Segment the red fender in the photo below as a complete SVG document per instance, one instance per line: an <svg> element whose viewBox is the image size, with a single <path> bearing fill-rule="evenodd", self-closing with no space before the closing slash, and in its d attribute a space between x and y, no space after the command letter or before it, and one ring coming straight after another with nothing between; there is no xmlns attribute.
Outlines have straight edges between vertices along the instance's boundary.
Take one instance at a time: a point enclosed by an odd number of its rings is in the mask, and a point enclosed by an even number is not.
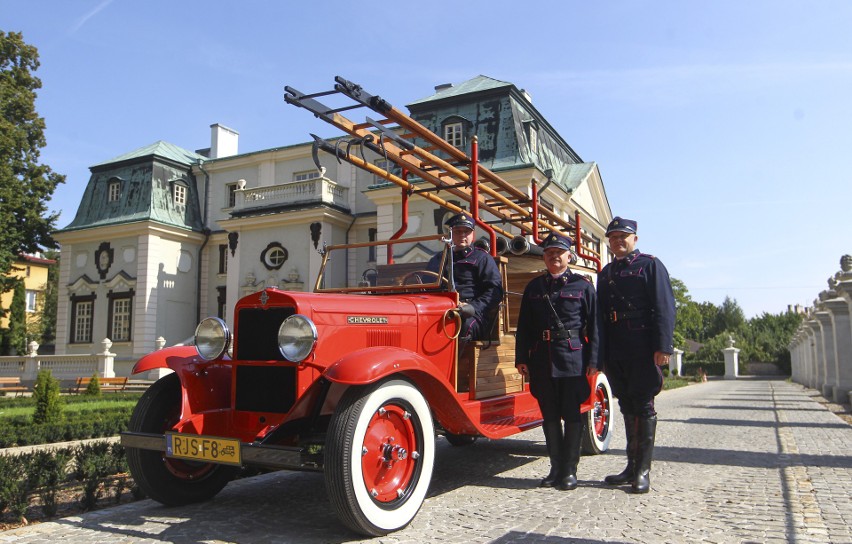
<svg viewBox="0 0 852 544"><path fill-rule="evenodd" d="M361 385L375 382L389 375L394 374L414 371L426 374L438 381L447 383L447 378L429 360L416 353L404 349L385 346L376 346L350 353L328 367L324 374L326 378L333 382L349 385Z"/></svg>
<svg viewBox="0 0 852 544"><path fill-rule="evenodd" d="M136 374L159 368L169 368L176 372L188 366L203 362L194 346L175 346L155 351L144 356L134 365L131 373Z"/></svg>

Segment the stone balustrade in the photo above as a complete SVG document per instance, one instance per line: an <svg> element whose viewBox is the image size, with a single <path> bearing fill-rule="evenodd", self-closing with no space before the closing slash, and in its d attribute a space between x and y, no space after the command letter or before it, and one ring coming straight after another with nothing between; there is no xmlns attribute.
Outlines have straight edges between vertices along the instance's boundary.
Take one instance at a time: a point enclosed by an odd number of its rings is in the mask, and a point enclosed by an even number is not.
<svg viewBox="0 0 852 544"><path fill-rule="evenodd" d="M841 270L828 280L828 289L819 293L812 307L807 308L806 315L788 347L791 355L793 381L817 390L826 398L839 403L852 403L852 318L852 256L844 255L840 260Z"/></svg>
<svg viewBox="0 0 852 544"><path fill-rule="evenodd" d="M235 194L234 213L255 209L309 202L323 202L344 207L348 207L348 188L341 185L328 178L323 177L302 181L298 181L275 185L238 189Z"/></svg>

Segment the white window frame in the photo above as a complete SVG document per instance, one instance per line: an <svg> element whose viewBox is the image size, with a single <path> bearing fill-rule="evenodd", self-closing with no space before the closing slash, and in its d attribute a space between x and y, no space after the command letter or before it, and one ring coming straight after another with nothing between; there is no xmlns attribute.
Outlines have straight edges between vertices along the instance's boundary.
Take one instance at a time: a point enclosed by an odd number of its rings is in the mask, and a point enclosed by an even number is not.
<svg viewBox="0 0 852 544"><path fill-rule="evenodd" d="M85 301L79 301L74 304L75 313L74 318L74 343L92 343L92 329L94 301L90 300Z"/></svg>
<svg viewBox="0 0 852 544"><path fill-rule="evenodd" d="M111 307L111 323L110 332L111 336L110 340L114 342L126 342L131 340L131 330L130 330L132 311L132 297L121 297L119 298L114 298L110 301Z"/></svg>
<svg viewBox="0 0 852 544"><path fill-rule="evenodd" d="M285 261L287 260L288 256L286 252L283 248L277 247L271 247L268 251L265 256L266 263L274 268L282 266Z"/></svg>
<svg viewBox="0 0 852 544"><path fill-rule="evenodd" d="M463 123L459 121L460 122L447 123L444 127L444 139L451 145L457 148L462 148L464 144L464 130Z"/></svg>
<svg viewBox="0 0 852 544"><path fill-rule="evenodd" d="M26 299L26 312L32 313L37 311L38 297L38 292L34 290L27 289L25 293Z"/></svg>
<svg viewBox="0 0 852 544"><path fill-rule="evenodd" d="M293 175L293 181L296 182L303 181L307 181L315 179L319 179L321 176L319 171L315 170L305 171L295 172Z"/></svg>
<svg viewBox="0 0 852 544"><path fill-rule="evenodd" d="M174 203L177 205L186 205L187 193L187 187L180 183L174 183Z"/></svg>
<svg viewBox="0 0 852 544"><path fill-rule="evenodd" d="M532 124L529 128L529 146L531 153L536 154L538 146L537 130Z"/></svg>
<svg viewBox="0 0 852 544"><path fill-rule="evenodd" d="M119 201L120 197L120 193L121 185L119 181L115 180L109 182L108 187L108 202L115 202Z"/></svg>

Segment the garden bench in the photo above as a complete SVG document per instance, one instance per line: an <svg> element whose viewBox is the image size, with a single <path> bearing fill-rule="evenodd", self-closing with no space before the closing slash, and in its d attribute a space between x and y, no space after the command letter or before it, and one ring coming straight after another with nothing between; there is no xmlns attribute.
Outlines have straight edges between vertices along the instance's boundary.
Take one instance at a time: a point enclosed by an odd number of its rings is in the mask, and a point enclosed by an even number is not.
<svg viewBox="0 0 852 544"><path fill-rule="evenodd" d="M28 391L27 387L22 385L19 377L0 377L0 393L14 392L16 397Z"/></svg>
<svg viewBox="0 0 852 544"><path fill-rule="evenodd" d="M128 379L127 377L114 377L110 378L100 377L98 379L101 391L122 392L126 390ZM70 392L79 394L85 392L93 377L77 377L75 385Z"/></svg>

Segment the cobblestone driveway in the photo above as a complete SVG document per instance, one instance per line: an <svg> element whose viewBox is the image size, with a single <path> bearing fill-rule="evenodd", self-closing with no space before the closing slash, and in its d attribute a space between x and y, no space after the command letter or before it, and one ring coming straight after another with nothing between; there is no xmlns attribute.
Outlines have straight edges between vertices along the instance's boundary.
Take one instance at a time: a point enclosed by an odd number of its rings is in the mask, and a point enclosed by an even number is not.
<svg viewBox="0 0 852 544"><path fill-rule="evenodd" d="M852 544L852 427L814 400L816 393L785 381L742 379L734 381L715 381L667 392L658 397L659 420L651 493L639 496L601 484L603 476L623 469L623 432L619 416L610 454L582 458L578 474L581 486L572 493L534 487L548 468L540 429L500 441L480 441L469 447L453 448L440 439L435 474L429 496L414 522L404 530L372 541L386 543L458 542L495 543L526 542L553 543L750 543L755 542ZM281 472L234 482L210 503L170 509L148 500L75 517L0 533L0 542L43 543L62 541L94 544L131 542L222 543L339 543L360 541L337 521L326 498L322 474Z"/></svg>

